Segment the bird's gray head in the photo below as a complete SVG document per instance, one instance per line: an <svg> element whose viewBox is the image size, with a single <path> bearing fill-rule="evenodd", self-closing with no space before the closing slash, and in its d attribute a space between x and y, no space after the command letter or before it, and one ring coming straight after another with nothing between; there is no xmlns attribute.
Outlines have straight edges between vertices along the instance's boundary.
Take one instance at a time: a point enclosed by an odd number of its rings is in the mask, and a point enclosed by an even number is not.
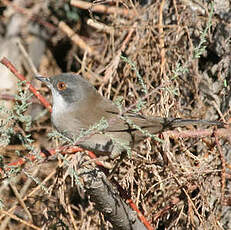
<svg viewBox="0 0 231 230"><path fill-rule="evenodd" d="M53 102L53 108L55 108L59 107L59 109L64 109L70 106L71 104L80 102L86 100L86 98L89 94L97 92L96 91L94 87L93 89L93 86L79 75L71 73L63 73L59 75L58 75L48 78L40 76L36 76L36 80L37 79L45 83L50 88L52 92Z"/></svg>

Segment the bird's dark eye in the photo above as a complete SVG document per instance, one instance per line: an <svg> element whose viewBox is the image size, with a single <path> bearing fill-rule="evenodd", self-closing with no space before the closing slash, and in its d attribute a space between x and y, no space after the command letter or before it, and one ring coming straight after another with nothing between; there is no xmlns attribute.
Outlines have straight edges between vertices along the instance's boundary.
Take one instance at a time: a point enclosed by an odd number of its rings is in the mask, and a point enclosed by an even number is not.
<svg viewBox="0 0 231 230"><path fill-rule="evenodd" d="M60 80L57 84L58 91L59 90L65 90L67 87L66 83L61 81Z"/></svg>

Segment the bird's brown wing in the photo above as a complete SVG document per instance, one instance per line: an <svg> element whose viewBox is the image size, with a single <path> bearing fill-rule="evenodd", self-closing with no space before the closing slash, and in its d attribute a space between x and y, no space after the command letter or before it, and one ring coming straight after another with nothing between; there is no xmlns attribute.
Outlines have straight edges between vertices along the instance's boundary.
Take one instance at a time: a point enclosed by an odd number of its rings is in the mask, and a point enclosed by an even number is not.
<svg viewBox="0 0 231 230"><path fill-rule="evenodd" d="M197 120L174 118L146 117L141 115L130 112L126 113L121 116L119 114L119 110L116 105L109 100L105 98L98 94L94 94L92 98L88 97L88 106L80 105L78 106L79 110L74 112L79 124L81 124L82 128L86 130L90 127L98 123L103 117L108 123L108 128L104 131L111 133L126 133L134 135L138 137L143 137L145 133L140 131L141 129L146 131L151 134L155 134L167 129L169 129L181 126L194 125L220 125L220 122L216 122L203 120ZM86 103L84 100L82 104Z"/></svg>

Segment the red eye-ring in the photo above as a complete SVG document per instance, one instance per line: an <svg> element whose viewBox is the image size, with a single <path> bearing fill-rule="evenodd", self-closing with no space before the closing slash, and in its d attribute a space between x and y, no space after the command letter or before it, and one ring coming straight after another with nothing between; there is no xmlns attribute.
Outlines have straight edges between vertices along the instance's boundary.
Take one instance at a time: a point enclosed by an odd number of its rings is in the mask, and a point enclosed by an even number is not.
<svg viewBox="0 0 231 230"><path fill-rule="evenodd" d="M65 90L67 87L65 82L61 81L57 83L57 86L58 90Z"/></svg>

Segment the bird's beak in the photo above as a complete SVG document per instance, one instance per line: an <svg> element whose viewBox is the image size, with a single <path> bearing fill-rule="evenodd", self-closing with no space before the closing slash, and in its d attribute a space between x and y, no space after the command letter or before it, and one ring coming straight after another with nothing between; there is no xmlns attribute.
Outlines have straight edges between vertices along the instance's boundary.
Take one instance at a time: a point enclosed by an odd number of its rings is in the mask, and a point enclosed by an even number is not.
<svg viewBox="0 0 231 230"><path fill-rule="evenodd" d="M50 79L46 77L44 77L40 75L35 75L35 77L36 79L48 84L50 83Z"/></svg>

